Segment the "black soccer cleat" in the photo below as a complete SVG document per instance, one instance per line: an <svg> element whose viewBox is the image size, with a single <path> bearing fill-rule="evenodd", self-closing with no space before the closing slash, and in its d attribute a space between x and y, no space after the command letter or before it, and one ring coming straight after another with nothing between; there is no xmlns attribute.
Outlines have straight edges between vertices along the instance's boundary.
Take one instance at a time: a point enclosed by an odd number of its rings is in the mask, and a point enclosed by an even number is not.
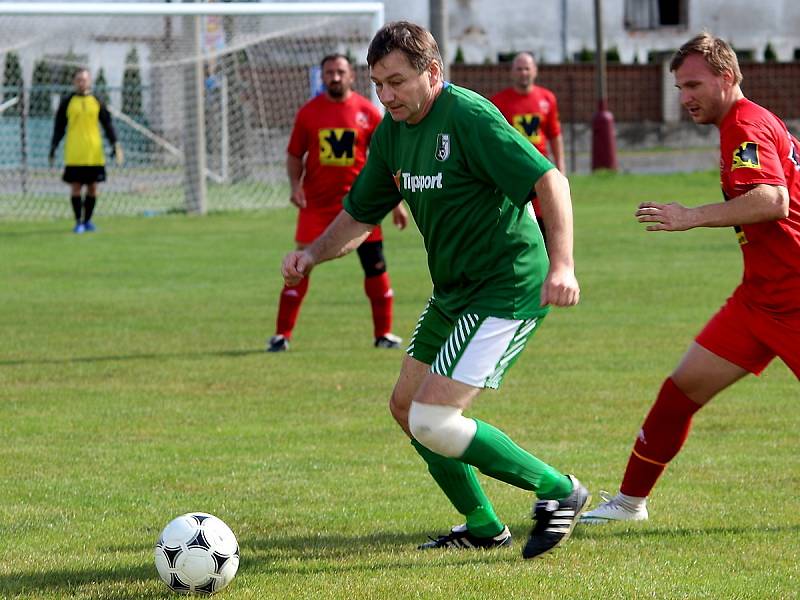
<svg viewBox="0 0 800 600"><path fill-rule="evenodd" d="M374 347L376 348L393 349L400 348L403 339L391 333L388 333L380 337L374 339Z"/></svg>
<svg viewBox="0 0 800 600"><path fill-rule="evenodd" d="M267 343L266 352L283 352L289 350L289 341L282 335L278 334L271 337Z"/></svg>
<svg viewBox="0 0 800 600"><path fill-rule="evenodd" d="M431 537L429 541L418 546L418 549L422 550L444 548L467 549L488 549L506 546L510 545L512 540L511 533L506 525L501 532L495 536L485 537L479 537L475 536L469 532L464 524L453 527L450 533L436 538Z"/></svg>
<svg viewBox="0 0 800 600"><path fill-rule="evenodd" d="M540 500L535 503L533 509L533 518L535 522L528 539L522 551L523 558L528 559L541 556L557 547L569 538L582 513L589 504L591 497L587 489L573 475L568 475L573 484L573 492L567 497L560 500Z"/></svg>

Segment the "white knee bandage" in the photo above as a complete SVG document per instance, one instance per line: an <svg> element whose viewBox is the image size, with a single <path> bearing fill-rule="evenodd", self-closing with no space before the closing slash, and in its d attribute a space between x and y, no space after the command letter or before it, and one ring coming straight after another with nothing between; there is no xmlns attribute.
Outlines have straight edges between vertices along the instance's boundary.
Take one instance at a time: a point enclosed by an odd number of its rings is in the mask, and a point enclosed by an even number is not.
<svg viewBox="0 0 800 600"><path fill-rule="evenodd" d="M462 456L472 441L476 433L477 425L475 421L462 416L462 410L451 406L435 405L412 402L409 413L408 421L410 432L417 441L432 451L447 457L458 458Z"/></svg>

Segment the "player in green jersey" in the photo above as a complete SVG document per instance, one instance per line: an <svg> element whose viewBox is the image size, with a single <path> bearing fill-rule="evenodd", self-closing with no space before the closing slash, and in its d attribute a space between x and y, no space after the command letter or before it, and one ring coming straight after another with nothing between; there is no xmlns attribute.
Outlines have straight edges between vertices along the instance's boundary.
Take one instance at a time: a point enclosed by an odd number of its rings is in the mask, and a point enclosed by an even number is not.
<svg viewBox="0 0 800 600"><path fill-rule="evenodd" d="M462 414L484 388L496 388L551 306L572 306L579 301L579 287L574 273L571 201L567 179L510 125L488 99L443 81L441 56L433 36L422 27L404 21L386 24L372 40L367 59L378 96L388 113L375 132L366 164L344 202L344 210L313 245L287 255L281 269L288 285L297 284L318 263L344 255L357 246L399 201L405 199L423 236L434 290L414 332L390 401L390 411L426 463L433 478L467 522L419 548L487 548L509 545L512 537L481 488L474 470L535 493L534 526L522 553L526 559L545 554L568 538L590 495L574 476L564 475L517 445L500 429ZM549 230L549 259L529 201L539 198Z"/></svg>

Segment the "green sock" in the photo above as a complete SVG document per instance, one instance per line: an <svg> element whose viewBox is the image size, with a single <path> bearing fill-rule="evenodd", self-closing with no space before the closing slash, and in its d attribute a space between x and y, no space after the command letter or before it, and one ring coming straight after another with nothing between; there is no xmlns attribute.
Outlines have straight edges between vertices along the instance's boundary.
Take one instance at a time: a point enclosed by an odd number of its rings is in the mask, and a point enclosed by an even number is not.
<svg viewBox="0 0 800 600"><path fill-rule="evenodd" d="M477 429L475 436L460 460L476 467L485 474L520 488L535 491L538 497L544 499L560 499L570 495L573 487L570 479L517 445L502 431L482 421L476 419Z"/></svg>
<svg viewBox="0 0 800 600"><path fill-rule="evenodd" d="M481 537L495 536L503 530L504 525L498 518L489 500L484 493L471 466L459 460L445 457L431 451L412 438L411 443L427 464L430 474L459 513L465 516L467 527L472 534Z"/></svg>

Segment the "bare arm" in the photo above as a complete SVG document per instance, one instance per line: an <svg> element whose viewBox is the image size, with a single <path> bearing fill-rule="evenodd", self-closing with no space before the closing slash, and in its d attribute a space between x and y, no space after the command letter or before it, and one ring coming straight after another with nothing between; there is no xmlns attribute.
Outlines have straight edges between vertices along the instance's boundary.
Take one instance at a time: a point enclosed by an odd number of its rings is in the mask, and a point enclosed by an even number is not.
<svg viewBox="0 0 800 600"><path fill-rule="evenodd" d="M722 227L751 224L781 219L788 216L789 206L789 197L786 187L761 184L743 194L724 202L709 204L696 207L686 207L678 203L663 204L654 202L644 202L639 205L635 215L640 223L654 223L646 227L647 231L682 231L698 227Z"/></svg>
<svg viewBox="0 0 800 600"><path fill-rule="evenodd" d="M291 203L300 208L306 208L306 202L302 186L302 179L304 171L303 159L287 153L286 166L287 173L291 189L290 198Z"/></svg>
<svg viewBox="0 0 800 600"><path fill-rule="evenodd" d="M342 210L321 236L305 249L292 252L286 255L283 261L281 271L285 281L290 286L297 285L303 277L307 276L315 265L325 261L341 257L358 247L370 233L374 225L362 223L354 219L346 211Z"/></svg>
<svg viewBox="0 0 800 600"><path fill-rule="evenodd" d="M560 134L549 141L551 151L553 156L553 162L556 167L562 174L566 174L566 165L565 160L563 136Z"/></svg>
<svg viewBox="0 0 800 600"><path fill-rule="evenodd" d="M579 301L580 289L574 273L573 244L573 223L571 199L568 180L556 169L551 169L538 180L534 187L540 202L542 217L547 226L548 241L547 248L550 259L550 268L542 288L541 305L552 304L558 306L572 306Z"/></svg>

